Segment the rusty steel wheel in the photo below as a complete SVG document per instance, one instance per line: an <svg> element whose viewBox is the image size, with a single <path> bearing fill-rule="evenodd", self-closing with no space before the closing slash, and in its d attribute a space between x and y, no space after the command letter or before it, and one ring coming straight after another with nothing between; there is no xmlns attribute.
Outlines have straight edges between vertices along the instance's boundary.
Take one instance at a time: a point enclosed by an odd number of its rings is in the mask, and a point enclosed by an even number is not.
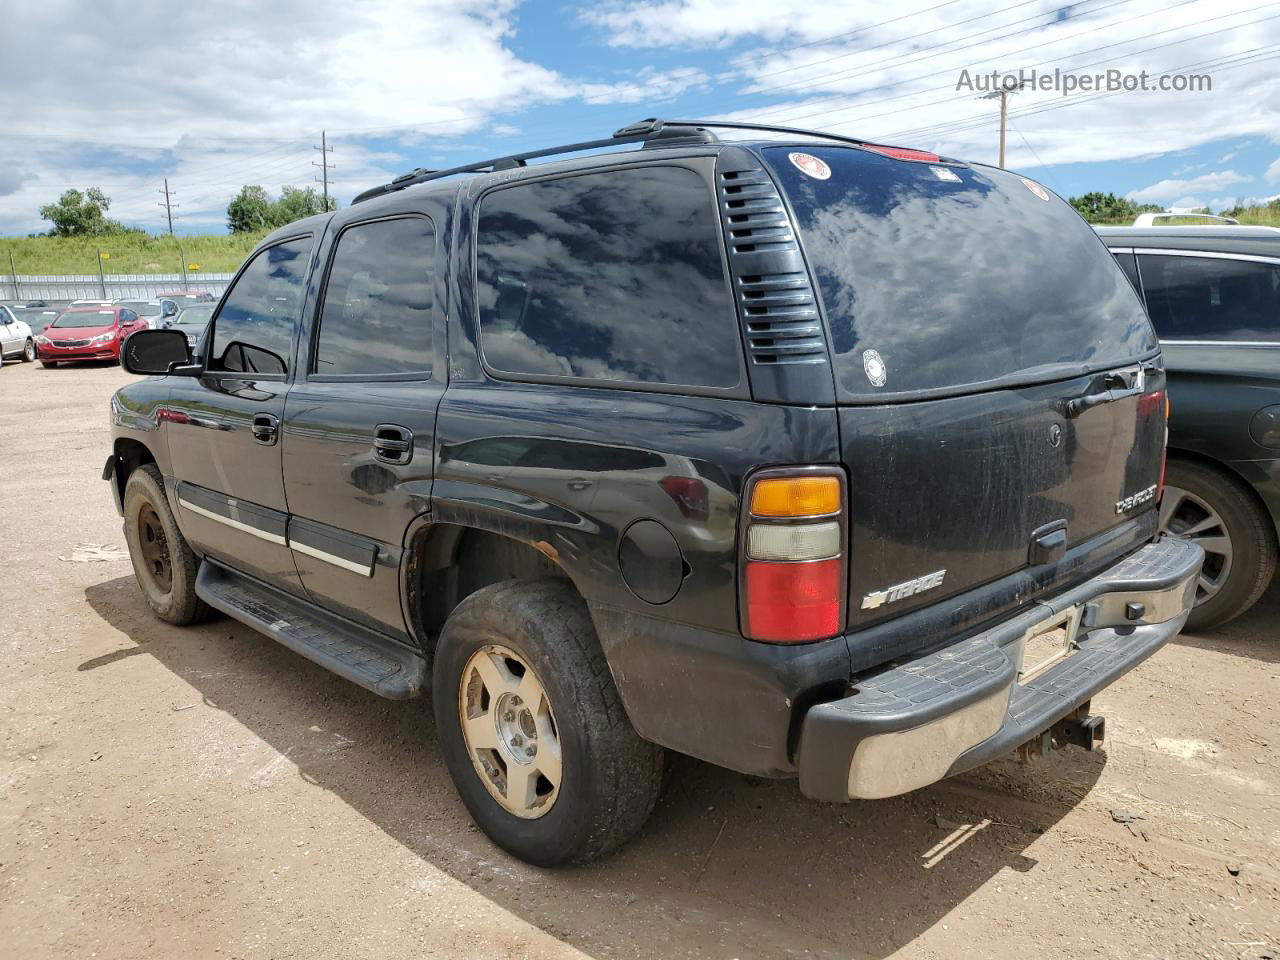
<svg viewBox="0 0 1280 960"><path fill-rule="evenodd" d="M140 567L146 571L158 591L162 593L169 593L172 587L172 564L166 535L160 520L153 506L149 503L143 505L138 516L138 534L143 563Z"/></svg>

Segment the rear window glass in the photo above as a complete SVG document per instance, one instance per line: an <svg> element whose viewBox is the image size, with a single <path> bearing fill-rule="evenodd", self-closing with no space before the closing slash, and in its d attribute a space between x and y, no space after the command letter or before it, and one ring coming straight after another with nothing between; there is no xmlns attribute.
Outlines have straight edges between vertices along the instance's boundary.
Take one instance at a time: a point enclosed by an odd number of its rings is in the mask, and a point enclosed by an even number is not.
<svg viewBox="0 0 1280 960"><path fill-rule="evenodd" d="M1161 338L1232 341L1280 342L1280 265L1237 259L1142 254L1140 258L1141 273L1151 320Z"/></svg>
<svg viewBox="0 0 1280 960"><path fill-rule="evenodd" d="M843 399L865 400L889 393L947 391L1013 378L1053 380L1089 368L1118 365L1155 350L1156 341L1136 293L1096 235L1067 204L1051 194L1044 200L1016 175L1000 170L900 161L855 148L805 146L804 151L826 162L831 176L822 180L801 171L788 157L796 148L766 148L763 152L790 198L829 321L838 390Z"/></svg>
<svg viewBox="0 0 1280 960"><path fill-rule="evenodd" d="M542 181L494 191L482 199L477 234L477 285L482 351L491 369L512 374L719 388L733 387L741 377L741 340L722 262L716 214L709 188L698 174L687 168L666 166L634 168Z"/></svg>

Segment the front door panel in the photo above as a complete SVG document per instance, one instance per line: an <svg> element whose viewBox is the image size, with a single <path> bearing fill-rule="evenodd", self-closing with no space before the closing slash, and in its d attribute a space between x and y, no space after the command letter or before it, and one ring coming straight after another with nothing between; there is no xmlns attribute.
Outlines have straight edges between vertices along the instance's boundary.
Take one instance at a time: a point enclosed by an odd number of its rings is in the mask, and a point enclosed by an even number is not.
<svg viewBox="0 0 1280 960"><path fill-rule="evenodd" d="M302 590L283 530L287 516L278 433L274 443L266 442L262 417L283 418L287 383L206 375L198 380L176 380L167 415L170 449L177 489L177 511L184 534L197 549L231 566L293 592ZM255 435L255 417L259 418Z"/></svg>

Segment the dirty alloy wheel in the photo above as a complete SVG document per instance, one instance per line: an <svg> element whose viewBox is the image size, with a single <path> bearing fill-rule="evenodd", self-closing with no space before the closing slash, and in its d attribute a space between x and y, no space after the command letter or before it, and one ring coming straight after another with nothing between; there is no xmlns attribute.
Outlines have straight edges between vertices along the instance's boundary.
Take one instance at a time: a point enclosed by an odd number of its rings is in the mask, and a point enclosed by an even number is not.
<svg viewBox="0 0 1280 960"><path fill-rule="evenodd" d="M210 609L196 596L195 582L199 561L179 530L165 494L162 476L152 463L136 468L129 476L124 493L125 534L137 582L154 613L163 620L178 625L195 623L207 617Z"/></svg>
<svg viewBox="0 0 1280 960"><path fill-rule="evenodd" d="M1247 611L1258 599L1271 581L1276 563L1276 539L1270 519L1238 480L1201 463L1171 459L1168 465L1166 484L1160 507L1160 529L1163 534L1196 543L1205 550L1205 561L1197 583L1195 606L1186 624L1191 631L1216 627Z"/></svg>
<svg viewBox="0 0 1280 960"><path fill-rule="evenodd" d="M28 363L36 361L36 350L34 341L32 339L28 339L24 345L23 360Z"/></svg>
<svg viewBox="0 0 1280 960"><path fill-rule="evenodd" d="M639 830L655 804L661 781L663 750L639 737L629 723L583 600L566 580L512 580L486 587L463 600L450 616L441 633L433 662L433 705L441 751L456 788L477 825L499 846L524 861L546 867L588 862L615 848Z"/></svg>

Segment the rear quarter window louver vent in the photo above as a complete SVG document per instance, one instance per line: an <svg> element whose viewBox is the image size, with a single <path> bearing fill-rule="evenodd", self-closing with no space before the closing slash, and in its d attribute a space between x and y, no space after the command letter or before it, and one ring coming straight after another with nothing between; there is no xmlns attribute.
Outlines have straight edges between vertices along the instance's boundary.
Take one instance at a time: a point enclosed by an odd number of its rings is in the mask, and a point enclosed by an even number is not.
<svg viewBox="0 0 1280 960"><path fill-rule="evenodd" d="M723 153L718 173L719 199L736 299L751 363L758 366L827 364L827 351L815 295L786 208L770 175L755 162L748 169L732 169L745 163L725 163L729 158ZM734 157L754 161L754 157Z"/></svg>

